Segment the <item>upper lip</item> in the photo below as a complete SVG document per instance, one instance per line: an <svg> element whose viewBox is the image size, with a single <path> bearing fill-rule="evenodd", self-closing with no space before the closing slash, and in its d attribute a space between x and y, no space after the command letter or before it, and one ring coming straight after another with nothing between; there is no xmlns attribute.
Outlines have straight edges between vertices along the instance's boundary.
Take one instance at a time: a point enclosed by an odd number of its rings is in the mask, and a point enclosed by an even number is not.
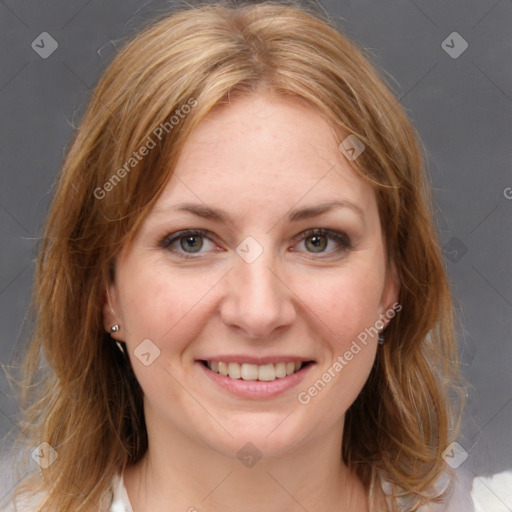
<svg viewBox="0 0 512 512"><path fill-rule="evenodd" d="M197 359L200 361L204 361L223 362L227 363L234 362L241 364L245 363L259 365L283 362L312 362L312 359L299 356L289 355L261 356L256 356L233 354L229 355L219 355Z"/></svg>

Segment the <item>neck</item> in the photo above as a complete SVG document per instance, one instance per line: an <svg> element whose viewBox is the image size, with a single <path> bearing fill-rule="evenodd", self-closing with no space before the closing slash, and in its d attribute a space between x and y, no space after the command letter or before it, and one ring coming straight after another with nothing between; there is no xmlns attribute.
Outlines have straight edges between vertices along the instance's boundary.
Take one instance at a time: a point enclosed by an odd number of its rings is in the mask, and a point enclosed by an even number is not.
<svg viewBox="0 0 512 512"><path fill-rule="evenodd" d="M341 460L341 435L334 429L319 439L308 440L298 447L276 457L263 457L252 466L253 459L246 458L244 463L237 458L214 450L187 436L174 432L168 437L160 432L148 432L149 448L143 459L125 471L125 485L135 512L156 511L177 511L198 512L205 509L214 512L233 512L237 511L254 512L264 510L268 512L300 512L318 510L329 512L368 512L368 502L363 485Z"/></svg>

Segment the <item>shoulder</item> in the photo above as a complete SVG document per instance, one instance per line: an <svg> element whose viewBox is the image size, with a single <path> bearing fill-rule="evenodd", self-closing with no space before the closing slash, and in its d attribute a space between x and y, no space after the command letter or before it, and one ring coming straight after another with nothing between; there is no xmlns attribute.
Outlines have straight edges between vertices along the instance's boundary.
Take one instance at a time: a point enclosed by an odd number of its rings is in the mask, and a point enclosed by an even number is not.
<svg viewBox="0 0 512 512"><path fill-rule="evenodd" d="M487 512L492 510L494 512L509 512L512 508L512 469L500 473L489 476L479 476L475 477L472 483L471 495L473 499L475 512Z"/></svg>
<svg viewBox="0 0 512 512"><path fill-rule="evenodd" d="M133 512L131 505L130 505L122 477L117 476L112 480L111 490L111 494L108 498L108 502L100 509L104 512ZM40 493L34 496L20 496L15 502L12 497L7 503L0 504L0 512L38 512L44 500L45 493Z"/></svg>
<svg viewBox="0 0 512 512"><path fill-rule="evenodd" d="M492 475L487 477L483 476L476 476L466 473L458 471L454 477L453 486L445 503L441 504L434 504L422 507L418 512L459 512L462 510L466 512L509 512L512 508L512 469L501 473ZM443 478L442 482L448 481Z"/></svg>
<svg viewBox="0 0 512 512"><path fill-rule="evenodd" d="M446 512L458 512L461 510L475 512L509 512L512 508L512 469L507 471L489 476L471 476L459 474L450 499Z"/></svg>
<svg viewBox="0 0 512 512"><path fill-rule="evenodd" d="M465 512L476 512L474 508L471 493L472 478L468 474L460 472L456 473L447 472L442 474L432 489L432 495L435 496L445 493L443 500L437 503L433 502L414 509L418 512L460 512L462 509ZM409 511L415 504L407 497L397 499L398 505L400 511ZM383 482L382 487L391 506L391 485L387 482Z"/></svg>
<svg viewBox="0 0 512 512"><path fill-rule="evenodd" d="M445 503L433 504L420 508L419 512L459 512L462 510L466 512L475 512L471 492L472 476L464 472L460 471L452 474L451 479L452 486L448 492ZM448 474L444 474L436 490L442 490L450 481Z"/></svg>

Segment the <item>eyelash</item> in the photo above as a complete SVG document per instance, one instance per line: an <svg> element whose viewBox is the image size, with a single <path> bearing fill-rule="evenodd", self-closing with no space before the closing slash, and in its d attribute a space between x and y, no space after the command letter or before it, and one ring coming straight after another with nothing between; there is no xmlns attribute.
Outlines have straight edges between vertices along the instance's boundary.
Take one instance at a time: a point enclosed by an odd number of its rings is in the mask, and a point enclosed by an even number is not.
<svg viewBox="0 0 512 512"><path fill-rule="evenodd" d="M312 228L301 233L295 237L299 242L314 236L324 236L340 245L332 251L315 253L310 251L309 254L330 254L348 250L353 248L349 237L345 234L330 229L322 228ZM192 256L191 253L182 252L171 247L173 243L188 237L204 237L212 242L210 232L199 229L197 230L184 230L171 234L165 236L158 245L162 248L166 249L178 255L184 259L197 259L197 256ZM200 252L195 254L201 254Z"/></svg>

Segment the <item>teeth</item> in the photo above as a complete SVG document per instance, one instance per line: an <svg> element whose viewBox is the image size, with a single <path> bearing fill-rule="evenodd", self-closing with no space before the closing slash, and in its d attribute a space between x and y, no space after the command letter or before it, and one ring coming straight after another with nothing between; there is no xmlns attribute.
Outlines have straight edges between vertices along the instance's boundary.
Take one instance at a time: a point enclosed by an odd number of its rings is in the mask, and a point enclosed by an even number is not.
<svg viewBox="0 0 512 512"><path fill-rule="evenodd" d="M258 378L258 366L254 364L245 364L245 363L241 365L241 378L244 380L257 380ZM232 363L235 364L239 364L237 363Z"/></svg>
<svg viewBox="0 0 512 512"><path fill-rule="evenodd" d="M303 362L281 362L274 364L268 364L260 365L245 363L241 364L234 362L227 363L225 362L207 361L208 368L214 372L224 376L235 379L267 381L273 381L277 378L283 378L301 369Z"/></svg>
<svg viewBox="0 0 512 512"><path fill-rule="evenodd" d="M229 370L228 366L227 364L223 362L219 362L219 364L218 373L224 376L228 376Z"/></svg>
<svg viewBox="0 0 512 512"><path fill-rule="evenodd" d="M282 378L286 376L286 364L282 362L275 364L275 376L278 378Z"/></svg>
<svg viewBox="0 0 512 512"><path fill-rule="evenodd" d="M241 376L241 368L239 364L232 362L228 364L229 376L231 378L235 379L239 379Z"/></svg>
<svg viewBox="0 0 512 512"><path fill-rule="evenodd" d="M267 365L263 365L259 366L258 371L258 380L263 381L271 381L275 380L276 376L275 368L274 364L265 364Z"/></svg>

